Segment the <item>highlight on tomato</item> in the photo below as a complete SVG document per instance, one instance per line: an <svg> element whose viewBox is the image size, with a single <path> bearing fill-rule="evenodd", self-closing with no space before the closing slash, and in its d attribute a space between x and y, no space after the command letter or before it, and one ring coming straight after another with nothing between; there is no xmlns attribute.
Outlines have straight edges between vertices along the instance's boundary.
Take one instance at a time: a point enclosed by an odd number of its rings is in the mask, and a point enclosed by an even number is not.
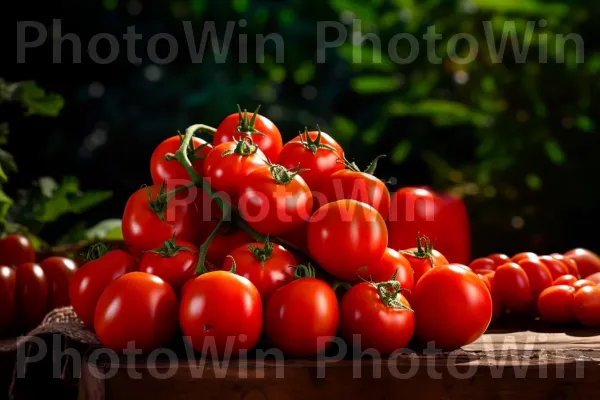
<svg viewBox="0 0 600 400"><path fill-rule="evenodd" d="M519 264L512 262L499 266L495 271L494 280L494 287L499 299L506 308L516 311L524 311L529 308L533 300L531 285L528 275Z"/></svg>
<svg viewBox="0 0 600 400"><path fill-rule="evenodd" d="M153 184L160 185L164 182L183 185L191 182L191 178L185 168L173 157L182 144L183 139L183 135L176 135L166 139L157 146L151 155L150 166L150 171ZM212 145L200 138L196 137L192 137L188 146L187 154L193 168L199 175L203 175L205 158L212 148Z"/></svg>
<svg viewBox="0 0 600 400"><path fill-rule="evenodd" d="M0 266L0 304L2 305L0 308L0 334L7 332L13 324L15 315L15 305L16 273L14 269L8 266Z"/></svg>
<svg viewBox="0 0 600 400"><path fill-rule="evenodd" d="M392 248L386 248L383 255L380 260L371 263L364 267L359 269L358 279L374 282L386 282L390 280L396 280L404 291L402 293L409 301L410 292L414 286L414 275L412 266L406 257Z"/></svg>
<svg viewBox="0 0 600 400"><path fill-rule="evenodd" d="M19 234L9 234L0 239L0 265L5 265L11 267L11 266L16 268L22 264L35 262L36 257L34 248L28 238Z"/></svg>
<svg viewBox="0 0 600 400"><path fill-rule="evenodd" d="M16 276L15 299L17 323L20 327L28 329L37 326L43 319L47 311L49 287L48 278L41 267L37 263L27 262L16 268Z"/></svg>
<svg viewBox="0 0 600 400"><path fill-rule="evenodd" d="M165 281L178 293L186 282L195 276L199 256L199 252L197 247L191 243L176 240L173 238L164 242L162 247L144 252L140 260L140 265L139 270L146 273L156 275Z"/></svg>
<svg viewBox="0 0 600 400"><path fill-rule="evenodd" d="M57 256L52 256L41 261L39 265L44 272L48 283L48 308L49 310L70 305L69 292L70 283L78 268L77 264L69 258Z"/></svg>
<svg viewBox="0 0 600 400"><path fill-rule="evenodd" d="M577 248L569 251L564 254L564 257L568 260L574 260L577 266L581 278L586 278L591 275L595 273L600 272L600 256L593 252L589 250L581 248Z"/></svg>

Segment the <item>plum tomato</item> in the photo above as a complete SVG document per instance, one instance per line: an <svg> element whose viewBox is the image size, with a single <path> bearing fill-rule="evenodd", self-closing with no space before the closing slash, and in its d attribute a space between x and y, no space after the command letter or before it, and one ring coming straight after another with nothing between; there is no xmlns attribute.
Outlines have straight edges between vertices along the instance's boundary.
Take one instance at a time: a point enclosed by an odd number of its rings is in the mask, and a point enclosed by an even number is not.
<svg viewBox="0 0 600 400"><path fill-rule="evenodd" d="M570 274L577 277L580 277L580 272L579 274L577 263L575 259L566 257L561 254L554 253L554 254L549 255L553 258L561 262L566 266L568 270L568 274Z"/></svg>
<svg viewBox="0 0 600 400"><path fill-rule="evenodd" d="M587 277L586 279L589 280L594 281L597 285L600 284L600 272L593 274Z"/></svg>
<svg viewBox="0 0 600 400"><path fill-rule="evenodd" d="M600 287L596 286L587 286L582 288L575 293L573 302L575 315L578 321L585 326L592 327L596 327L600 326Z"/></svg>
<svg viewBox="0 0 600 400"><path fill-rule="evenodd" d="M48 296L48 305L50 310L53 309L70 305L69 292L69 285L78 268L77 264L69 258L56 256L52 256L45 259L39 264L46 276L48 283L48 287L49 291Z"/></svg>
<svg viewBox="0 0 600 400"><path fill-rule="evenodd" d="M166 139L157 146L152 154L150 164L150 169L152 180L155 185L160 185L164 182L174 185L184 185L190 183L191 179L188 173L185 169L177 160L168 158L167 155L173 155L181 147L183 136L173 136ZM202 176L204 169L204 161L213 146L200 138L196 137L192 137L190 141L187 154L195 171Z"/></svg>
<svg viewBox="0 0 600 400"><path fill-rule="evenodd" d="M541 319L554 323L568 323L575 320L574 299L576 290L573 287L565 285L557 285L545 289L540 295L537 300L537 308L540 315Z"/></svg>
<svg viewBox="0 0 600 400"><path fill-rule="evenodd" d="M511 261L517 263L522 260L525 259L537 258L539 256L538 255L532 252L523 252L515 254L511 257Z"/></svg>
<svg viewBox="0 0 600 400"><path fill-rule="evenodd" d="M494 281L494 287L498 297L504 306L512 310L519 311L524 311L530 306L533 299L532 294L531 285L527 273L517 264L513 262L509 262L499 267L495 270Z"/></svg>
<svg viewBox="0 0 600 400"><path fill-rule="evenodd" d="M556 278L553 282L553 286L560 285L564 285L573 286L574 283L578 281L578 278L570 274L566 274Z"/></svg>
<svg viewBox="0 0 600 400"><path fill-rule="evenodd" d="M0 265L12 266L16 268L22 264L35 261L36 256L35 251L29 239L22 235L16 234L10 234L0 239Z"/></svg>
<svg viewBox="0 0 600 400"><path fill-rule="evenodd" d="M474 271L477 270L486 270L491 271L495 270L496 266L496 264L494 260L490 258L482 257L483 258L479 258L475 259L468 265L470 269Z"/></svg>
<svg viewBox="0 0 600 400"><path fill-rule="evenodd" d="M497 267L504 264L508 262L510 262L510 258L505 254L499 253L493 253L484 258L486 258L490 259L494 261L495 267Z"/></svg>
<svg viewBox="0 0 600 400"><path fill-rule="evenodd" d="M578 280L572 284L572 287L577 291L579 291L581 288L591 286L596 286L596 282L586 279L580 279Z"/></svg>
<svg viewBox="0 0 600 400"><path fill-rule="evenodd" d="M146 273L156 275L171 285L175 292L179 293L184 284L195 276L199 253L197 247L190 243L171 239L164 242L163 246L159 248L145 252L140 259L140 266L139 270Z"/></svg>
<svg viewBox="0 0 600 400"><path fill-rule="evenodd" d="M530 285L530 287L533 298L537 298L542 291L548 287L552 286L553 281L551 273L545 265L537 258L526 258L519 260L518 265L526 272Z"/></svg>
<svg viewBox="0 0 600 400"><path fill-rule="evenodd" d="M575 261L581 278L585 279L589 276L595 273L600 272L600 256L593 252L589 250L581 248L577 248L569 251L564 254L564 257Z"/></svg>
<svg viewBox="0 0 600 400"><path fill-rule="evenodd" d="M16 284L15 293L16 315L19 325L24 328L31 328L36 326L42 321L48 310L48 300L49 286L47 277L43 270L38 264L32 263L23 263L16 270Z"/></svg>
<svg viewBox="0 0 600 400"><path fill-rule="evenodd" d="M16 278L16 274L14 269L8 266L0 266L0 335L8 330L11 326L14 320L15 314L15 298Z"/></svg>
<svg viewBox="0 0 600 400"><path fill-rule="evenodd" d="M548 269L552 276L553 280L555 280L561 276L566 275L570 272L567 267L563 262L556 259L548 255L544 255L539 257L539 259Z"/></svg>

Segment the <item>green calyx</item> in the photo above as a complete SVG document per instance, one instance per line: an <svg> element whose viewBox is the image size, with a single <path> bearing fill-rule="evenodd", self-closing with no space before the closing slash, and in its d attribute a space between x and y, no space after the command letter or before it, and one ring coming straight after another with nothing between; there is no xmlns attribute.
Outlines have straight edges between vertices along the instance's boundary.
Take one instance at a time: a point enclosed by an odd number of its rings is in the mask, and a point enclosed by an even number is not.
<svg viewBox="0 0 600 400"><path fill-rule="evenodd" d="M398 300L398 296L402 290L406 290L401 287L399 282L394 279L386 282L375 283L371 282L369 284L374 288L375 288L382 302L386 307L394 309L400 309L409 311L414 312L410 307L408 307Z"/></svg>
<svg viewBox="0 0 600 400"><path fill-rule="evenodd" d="M247 248L252 252L254 256L261 264L262 269L264 270L265 262L271 258L273 251L274 247L273 243L269 241L268 235L264 240L262 248L257 246L252 245L248 245Z"/></svg>
<svg viewBox="0 0 600 400"><path fill-rule="evenodd" d="M315 278L316 274L316 271L314 267L309 263L307 265L299 264L301 265L294 266L294 280L305 278Z"/></svg>
<svg viewBox="0 0 600 400"><path fill-rule="evenodd" d="M269 167L271 174L273 178L276 182L278 184L286 185L292 182L295 177L304 172L309 170L307 169L299 169L300 165L291 169L287 169L281 165L277 164L270 164Z"/></svg>
<svg viewBox="0 0 600 400"><path fill-rule="evenodd" d="M265 137L265 134L255 129L255 124L258 113L261 106L262 105L258 105L251 118L249 120L247 110L242 111L238 103L237 107L238 109L239 121L237 130L240 134L244 134L249 136L253 134L257 134Z"/></svg>
<svg viewBox="0 0 600 400"><path fill-rule="evenodd" d="M426 236L418 233L416 238L417 244L417 251L401 251L401 253L410 255L417 258L424 259L428 259L433 267L434 263L433 256L433 244L430 239Z"/></svg>
<svg viewBox="0 0 600 400"><path fill-rule="evenodd" d="M347 168L352 171L357 172L363 172L372 175L374 175L378 162L381 158L386 157L385 155L379 155L372 161L371 162L364 171L361 171L357 164L354 162L350 162L346 159L344 157L344 163Z"/></svg>
<svg viewBox="0 0 600 400"><path fill-rule="evenodd" d="M337 150L333 147L329 145L321 143L322 133L318 125L317 126L317 137L313 140L310 135L308 131L307 127L305 127L305 131L299 135L300 141L298 142L295 141L290 143L297 143L303 145L307 150L311 151L314 156L319 149L325 149L337 153Z"/></svg>
<svg viewBox="0 0 600 400"><path fill-rule="evenodd" d="M148 196L148 203L151 210L158 216L161 221L165 222L165 212L167 208L168 204L168 197L164 194L166 193L165 189L166 183L163 181L159 192L154 200L152 198L152 192L149 187L147 190Z"/></svg>
<svg viewBox="0 0 600 400"><path fill-rule="evenodd" d="M88 250L85 260L88 261L96 260L100 258L104 255L109 251L109 247L103 243L96 243L91 246Z"/></svg>
<svg viewBox="0 0 600 400"><path fill-rule="evenodd" d="M172 257L176 255L181 251L188 251L193 253L197 252L189 247L180 246L175 243L175 235L173 235L172 239L168 240L163 243L162 247L148 251L159 255L166 258Z"/></svg>
<svg viewBox="0 0 600 400"><path fill-rule="evenodd" d="M236 139L236 145L234 149L228 150L222 153L222 157L233 154L244 156L249 156L254 154L258 151L258 146L254 144L254 143L251 137L246 138L248 139L237 141Z"/></svg>

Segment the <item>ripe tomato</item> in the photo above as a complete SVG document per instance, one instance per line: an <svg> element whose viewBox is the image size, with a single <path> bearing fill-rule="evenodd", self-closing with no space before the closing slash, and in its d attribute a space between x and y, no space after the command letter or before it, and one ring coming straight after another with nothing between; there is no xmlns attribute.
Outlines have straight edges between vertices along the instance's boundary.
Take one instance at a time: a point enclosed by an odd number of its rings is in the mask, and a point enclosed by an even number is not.
<svg viewBox="0 0 600 400"><path fill-rule="evenodd" d="M176 159L168 160L166 154L174 154L180 148L183 137L179 136L173 136L166 139L157 146L152 154L150 164L150 169L152 180L155 185L161 185L164 181L176 185L181 184L185 185L192 180L183 166ZM198 174L203 175L204 160L213 146L208 143L199 137L192 137L187 153L194 169Z"/></svg>
<svg viewBox="0 0 600 400"><path fill-rule="evenodd" d="M575 260L571 258L567 258L561 254L555 253L554 253L549 256L557 260L566 266L569 274L579 277L580 275L578 269L577 264Z"/></svg>
<svg viewBox="0 0 600 400"><path fill-rule="evenodd" d="M478 276L469 270L458 265L441 265L426 272L417 283L412 294L412 304L416 317L416 338L425 343L433 341L436 348L444 350L453 350L473 342L483 334L491 322L492 314L492 298L486 286Z"/></svg>
<svg viewBox="0 0 600 400"><path fill-rule="evenodd" d="M16 284L15 293L16 315L19 320L19 325L28 329L37 325L42 321L48 310L48 297L49 287L48 280L44 271L38 264L32 263L23 263L16 270Z"/></svg>
<svg viewBox="0 0 600 400"><path fill-rule="evenodd" d="M386 248L385 252L379 261L372 263L361 269L358 275L361 278L376 283L389 281L393 278L400 283L401 288L410 291L414 288L414 274L410 262L400 253L390 248ZM406 292L403 292L404 297L407 297Z"/></svg>
<svg viewBox="0 0 600 400"><path fill-rule="evenodd" d="M544 320L554 323L566 323L574 321L575 317L574 303L575 289L570 286L564 285L557 285L545 289L540 295L537 300L537 306L540 317Z"/></svg>
<svg viewBox="0 0 600 400"><path fill-rule="evenodd" d="M468 265L470 269L474 271L477 270L487 270L491 271L495 270L496 266L496 264L494 260L490 258L486 258L484 257L482 258L478 258L474 260Z"/></svg>
<svg viewBox="0 0 600 400"><path fill-rule="evenodd" d="M387 247L388 237L384 219L373 207L355 200L339 200L320 207L311 217L308 224L307 235L309 252L312 257L321 267L338 279L355 281L360 268L382 258Z"/></svg>
<svg viewBox="0 0 600 400"><path fill-rule="evenodd" d="M388 355L399 349L405 348L414 334L415 324L415 315L408 302L400 292L400 285L396 281L377 283L360 283L350 288L343 297L340 306L340 328L341 334L348 343L361 350L372 348L382 355Z"/></svg>
<svg viewBox="0 0 600 400"><path fill-rule="evenodd" d="M264 243L250 243L239 247L233 250L224 261L222 270L232 270L235 264L235 273L249 280L256 286L264 303L270 297L272 293L280 287L292 281L294 277L294 268L298 263L294 255L283 247L279 245L267 241Z"/></svg>
<svg viewBox="0 0 600 400"><path fill-rule="evenodd" d="M493 292L493 279L494 273L493 271L486 274L478 274L478 275L482 280L488 289L491 295Z"/></svg>
<svg viewBox="0 0 600 400"><path fill-rule="evenodd" d="M593 274L587 277L586 279L589 280L594 281L597 285L600 284L600 272Z"/></svg>
<svg viewBox="0 0 600 400"><path fill-rule="evenodd" d="M299 174L302 170L294 171L288 170L282 166L275 164L261 167L249 173L241 184L238 209L243 219L257 232L263 235L278 235L300 227L310 216L313 206L313 197L310 189L304 180Z"/></svg>
<svg viewBox="0 0 600 400"><path fill-rule="evenodd" d="M487 256L486 258L492 259L494 261L495 267L498 267L510 261L510 259L507 255L499 253L495 253Z"/></svg>
<svg viewBox="0 0 600 400"><path fill-rule="evenodd" d="M181 241L176 241L172 240L165 241L161 248L145 252L140 259L140 271L158 276L169 284L177 294L186 282L195 276L195 273L199 255L197 247L190 243Z"/></svg>
<svg viewBox="0 0 600 400"><path fill-rule="evenodd" d="M588 327L595 327L600 326L600 287L594 286L587 286L582 288L575 293L573 302L575 315L579 322Z"/></svg>
<svg viewBox="0 0 600 400"><path fill-rule="evenodd" d="M221 357L233 357L246 352L255 346L261 334L263 322L262 301L259 293L255 286L246 278L227 271L212 271L199 276L188 282L183 288L179 311L179 319L182 331L196 351Z"/></svg>
<svg viewBox="0 0 600 400"><path fill-rule="evenodd" d="M133 342L134 348L147 353L168 343L173 337L177 329L177 313L178 305L176 295L170 285L160 278L154 275L141 272L132 272L124 275L111 282L106 288L98 300L94 316L94 329L101 343L106 347L116 351L126 350L129 342Z"/></svg>
<svg viewBox="0 0 600 400"><path fill-rule="evenodd" d="M574 283L578 280L575 276L568 274L556 278L553 282L553 286L560 285L564 285L573 286Z"/></svg>
<svg viewBox="0 0 600 400"><path fill-rule="evenodd" d="M575 261L581 278L586 278L591 275L595 273L600 272L600 257L596 254L589 250L581 248L577 248L569 251L563 255L567 259L571 259Z"/></svg>
<svg viewBox="0 0 600 400"><path fill-rule="evenodd" d="M259 106L254 113L243 112L238 108L238 113L232 114L225 118L217 128L213 138L213 144L218 145L226 142L239 141L250 135L252 139L270 161L275 162L278 158L283 146L282 138L278 129L272 121L265 117L258 114Z"/></svg>
<svg viewBox="0 0 600 400"><path fill-rule="evenodd" d="M522 260L525 259L538 258L537 254L536 254L532 252L522 252L517 254L516 254L511 257L511 261L517 263Z"/></svg>
<svg viewBox="0 0 600 400"><path fill-rule="evenodd" d="M417 236L417 247L408 249L401 252L407 259L411 265L414 273L415 285L423 275L424 273L436 266L449 264L445 256L438 251L434 249L432 244L428 237L424 236Z"/></svg>
<svg viewBox="0 0 600 400"><path fill-rule="evenodd" d="M205 260L209 263L215 265L213 266L221 267L227 255L236 248L245 244L253 241L252 237L246 232L233 226L228 226L216 234L208 247L208 248Z"/></svg>
<svg viewBox="0 0 600 400"><path fill-rule="evenodd" d="M24 236L16 234L9 234L0 240L0 265L12 266L17 267L24 263L35 262L35 252L29 240Z"/></svg>
<svg viewBox="0 0 600 400"><path fill-rule="evenodd" d="M494 281L494 287L502 304L511 310L520 311L526 310L530 306L532 299L532 294L531 285L527 274L517 263L509 262L499 267L495 270Z"/></svg>
<svg viewBox="0 0 600 400"><path fill-rule="evenodd" d="M576 291L579 291L581 288L591 286L596 286L596 283L593 281L585 279L580 279L573 283L572 286Z"/></svg>
<svg viewBox="0 0 600 400"><path fill-rule="evenodd" d="M340 145L332 138L327 134L319 130L310 132L306 131L294 138L284 145L278 158L277 163L289 169L297 167L308 170L301 174L303 178L313 192L320 191L322 185L333 173L344 169L344 152Z"/></svg>
<svg viewBox="0 0 600 400"><path fill-rule="evenodd" d="M40 266L44 272L47 278L49 291L48 296L48 305L50 310L53 309L70 305L69 294L69 286L71 281L77 270L77 264L71 259L64 257L53 256L47 258L40 263Z"/></svg>
<svg viewBox="0 0 600 400"><path fill-rule="evenodd" d="M552 276L553 280L558 278L569 273L567 266L562 262L550 256L545 255L538 258L548 269Z"/></svg>
<svg viewBox="0 0 600 400"><path fill-rule="evenodd" d="M502 303L498 296L497 291L494 286L494 282L495 272L494 271L481 275L479 275L482 280L486 285L489 290L492 297L492 317L491 322L494 322L498 320L502 314L504 310Z"/></svg>
<svg viewBox="0 0 600 400"><path fill-rule="evenodd" d="M305 277L297 279L275 291L266 304L265 332L271 343L285 354L296 357L311 357L322 353L333 341L338 329L339 315L338 301L335 293L331 287L323 281L313 278L314 273L310 273Z"/></svg>
<svg viewBox="0 0 600 400"><path fill-rule="evenodd" d="M518 264L525 272L528 278L533 298L537 298L544 289L551 286L553 282L551 273L541 261L537 258L525 258L520 260Z"/></svg>
<svg viewBox="0 0 600 400"><path fill-rule="evenodd" d="M89 327L93 327L94 317L94 311L99 298L108 284L126 273L137 270L137 263L133 256L122 250L115 249L110 251L104 246L95 244L89 254L89 261L87 262L77 270L71 280L69 287L69 291L70 301L74 310L81 321Z"/></svg>
<svg viewBox="0 0 600 400"><path fill-rule="evenodd" d="M15 313L15 298L16 276L15 270L7 266L0 266L0 334L1 334L11 327Z"/></svg>

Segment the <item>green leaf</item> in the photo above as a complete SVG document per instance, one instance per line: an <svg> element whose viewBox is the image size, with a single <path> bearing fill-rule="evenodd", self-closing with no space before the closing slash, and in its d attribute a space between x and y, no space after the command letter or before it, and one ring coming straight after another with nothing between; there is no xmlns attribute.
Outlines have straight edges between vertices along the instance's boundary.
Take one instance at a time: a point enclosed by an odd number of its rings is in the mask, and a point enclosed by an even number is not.
<svg viewBox="0 0 600 400"><path fill-rule="evenodd" d="M590 118L584 115L579 115L576 119L575 123L576 127L582 131L587 132L593 132L595 129L595 122Z"/></svg>
<svg viewBox="0 0 600 400"><path fill-rule="evenodd" d="M12 173L16 173L18 170L16 163L13 156L9 153L6 151L2 149L0 149L0 165L9 172Z"/></svg>
<svg viewBox="0 0 600 400"><path fill-rule="evenodd" d="M412 146L411 142L407 139L405 139L398 143L393 149L391 155L391 159L393 163L399 164L407 158L411 151Z"/></svg>
<svg viewBox="0 0 600 400"><path fill-rule="evenodd" d="M339 115L333 116L332 122L333 136L342 140L340 141L348 141L356 134L358 129L354 121Z"/></svg>
<svg viewBox="0 0 600 400"><path fill-rule="evenodd" d="M355 92L362 94L370 94L392 92L396 90L400 87L400 82L393 77L387 76L363 76L352 79L351 85Z"/></svg>
<svg viewBox="0 0 600 400"><path fill-rule="evenodd" d="M562 165L565 161L565 155L559 143L556 140L553 139L546 141L545 146L546 152L550 160L554 163L558 165Z"/></svg>
<svg viewBox="0 0 600 400"><path fill-rule="evenodd" d="M122 223L121 219L109 219L102 221L85 231L85 237L89 240L123 240L122 229Z"/></svg>
<svg viewBox="0 0 600 400"><path fill-rule="evenodd" d="M248 10L249 4L249 0L232 0L232 6L233 10L240 14L243 13Z"/></svg>
<svg viewBox="0 0 600 400"><path fill-rule="evenodd" d="M269 72L269 76L271 80L275 83L280 83L284 81L286 76L286 71L282 66L276 65L274 65L270 67Z"/></svg>
<svg viewBox="0 0 600 400"><path fill-rule="evenodd" d="M6 183L8 180L8 178L2 167L1 163L0 166L0 183Z"/></svg>
<svg viewBox="0 0 600 400"><path fill-rule="evenodd" d="M0 221L5 221L8 213L8 211L13 203L13 201L5 192L0 189Z"/></svg>
<svg viewBox="0 0 600 400"><path fill-rule="evenodd" d="M528 174L525 179L526 179L526 183L529 188L533 190L538 190L541 188L542 184L541 178L535 174Z"/></svg>
<svg viewBox="0 0 600 400"><path fill-rule="evenodd" d="M549 3L536 0L470 0L479 9L485 11L491 11L499 13L506 13L511 12L532 15L534 14L544 16L564 16L568 15L570 8L568 4L554 3Z"/></svg>
<svg viewBox="0 0 600 400"><path fill-rule="evenodd" d="M26 115L58 116L64 105L64 100L60 95L53 93L46 93L46 91L38 86L34 81L24 81L19 84L18 89L18 96L20 100L27 108Z"/></svg>
<svg viewBox="0 0 600 400"><path fill-rule="evenodd" d="M299 85L304 85L309 82L314 78L315 72L315 64L309 61L306 61L300 65L298 69L294 73L294 81Z"/></svg>
<svg viewBox="0 0 600 400"><path fill-rule="evenodd" d="M425 100L415 104L403 102L392 102L387 110L393 115L400 116L416 116L429 117L437 125L471 124L477 126L486 126L489 122L490 117L480 112L473 110L461 103L444 100Z"/></svg>

